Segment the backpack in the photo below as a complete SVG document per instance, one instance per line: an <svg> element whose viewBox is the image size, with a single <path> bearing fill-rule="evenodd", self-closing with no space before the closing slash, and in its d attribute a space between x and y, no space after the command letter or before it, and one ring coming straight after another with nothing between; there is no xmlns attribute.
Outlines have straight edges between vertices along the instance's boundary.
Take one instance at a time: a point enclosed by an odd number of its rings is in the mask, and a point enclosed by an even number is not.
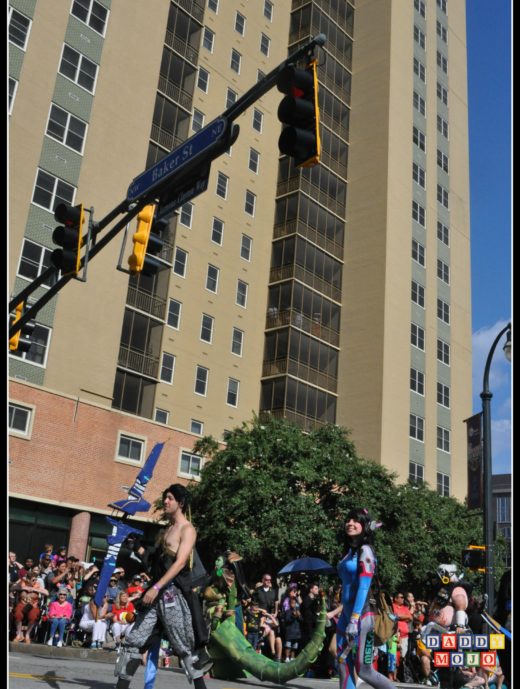
<svg viewBox="0 0 520 689"><path fill-rule="evenodd" d="M374 625L375 645L383 645L397 632L397 621L394 614L389 606L385 595L383 591L379 590L376 599L376 612Z"/></svg>

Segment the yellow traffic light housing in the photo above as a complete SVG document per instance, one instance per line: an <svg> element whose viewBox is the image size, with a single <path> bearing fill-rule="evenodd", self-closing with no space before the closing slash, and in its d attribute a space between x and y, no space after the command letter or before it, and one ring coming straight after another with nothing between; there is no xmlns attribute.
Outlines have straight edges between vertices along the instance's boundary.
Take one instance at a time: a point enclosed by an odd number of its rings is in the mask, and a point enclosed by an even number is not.
<svg viewBox="0 0 520 689"><path fill-rule="evenodd" d="M16 334L11 337L9 341L9 351L17 351L21 334L21 329ZM23 311L23 302L20 302L16 307L14 319L12 324L14 324L21 319Z"/></svg>
<svg viewBox="0 0 520 689"><path fill-rule="evenodd" d="M132 238L133 244L133 251L128 259L129 269L131 273L138 273L142 271L144 263L155 211L155 204L150 204L143 207L137 215L137 228Z"/></svg>
<svg viewBox="0 0 520 689"><path fill-rule="evenodd" d="M9 340L9 351L14 352L28 352L32 344L32 340L30 339L36 326L34 320L28 320ZM24 310L24 302L22 301L16 306L15 313L11 326L18 322L22 318Z"/></svg>

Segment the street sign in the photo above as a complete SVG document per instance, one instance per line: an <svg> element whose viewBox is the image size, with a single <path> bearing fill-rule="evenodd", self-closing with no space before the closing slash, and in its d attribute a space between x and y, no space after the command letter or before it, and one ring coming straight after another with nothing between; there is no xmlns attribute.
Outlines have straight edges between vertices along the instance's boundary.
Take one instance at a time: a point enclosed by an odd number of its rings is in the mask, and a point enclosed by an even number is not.
<svg viewBox="0 0 520 689"><path fill-rule="evenodd" d="M200 194L207 190L210 169L210 165L206 165L196 177L190 179L188 183L177 189L174 184L174 191L167 194L163 192L158 207L156 214L157 219L169 218L174 212L178 208Z"/></svg>
<svg viewBox="0 0 520 689"><path fill-rule="evenodd" d="M216 145L221 143L223 136L227 130L227 118L221 117L210 123L185 142L172 151L163 159L134 179L127 190L127 201L133 201L139 198L144 194L163 184L171 176L194 161L202 154L207 152Z"/></svg>

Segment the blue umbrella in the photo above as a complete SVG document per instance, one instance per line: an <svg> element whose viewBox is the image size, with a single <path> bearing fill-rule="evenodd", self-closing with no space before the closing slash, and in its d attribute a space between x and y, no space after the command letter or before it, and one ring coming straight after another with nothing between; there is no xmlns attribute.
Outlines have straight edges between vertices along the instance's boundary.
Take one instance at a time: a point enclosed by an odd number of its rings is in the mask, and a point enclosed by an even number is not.
<svg viewBox="0 0 520 689"><path fill-rule="evenodd" d="M278 573L278 575L287 574L298 572L311 572L325 574L329 574L336 573L336 569L325 561L321 559L313 557L303 557L290 562L281 569Z"/></svg>

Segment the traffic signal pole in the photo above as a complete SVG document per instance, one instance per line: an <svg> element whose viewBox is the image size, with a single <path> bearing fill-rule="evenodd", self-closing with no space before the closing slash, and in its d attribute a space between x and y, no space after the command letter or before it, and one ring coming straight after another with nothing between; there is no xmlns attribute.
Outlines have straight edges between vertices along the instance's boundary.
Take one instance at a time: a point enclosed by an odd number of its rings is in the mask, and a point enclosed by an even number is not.
<svg viewBox="0 0 520 689"><path fill-rule="evenodd" d="M135 198L127 198L121 202L100 221L93 223L91 236L94 241L98 234L120 214L125 213L124 218L118 221L103 238L98 241L91 247L87 247L88 259L86 254L81 258L80 269L84 266L86 260L90 260L112 240L146 204L160 202L162 196L167 196L175 186L185 184L189 177L194 175L193 166L186 166L160 183L156 183ZM312 54L315 47L322 47L326 40L325 34L318 34L283 61L228 108L215 122L221 119L230 124L250 106L276 85L278 78L283 69ZM28 308L21 318L10 326L9 335L10 339L76 275L70 273L61 277L44 295ZM228 127L226 139L215 145L205 158L201 156L195 160L197 167L208 164L229 148L238 135L238 127ZM9 302L9 311L13 310L21 301L26 301L28 296L50 277L60 272L52 265ZM203 131L201 130L170 153L169 157L178 150L182 152ZM157 165L133 180L137 180L148 172L153 172ZM212 122L203 129L210 129ZM87 234L82 241L86 242Z"/></svg>

